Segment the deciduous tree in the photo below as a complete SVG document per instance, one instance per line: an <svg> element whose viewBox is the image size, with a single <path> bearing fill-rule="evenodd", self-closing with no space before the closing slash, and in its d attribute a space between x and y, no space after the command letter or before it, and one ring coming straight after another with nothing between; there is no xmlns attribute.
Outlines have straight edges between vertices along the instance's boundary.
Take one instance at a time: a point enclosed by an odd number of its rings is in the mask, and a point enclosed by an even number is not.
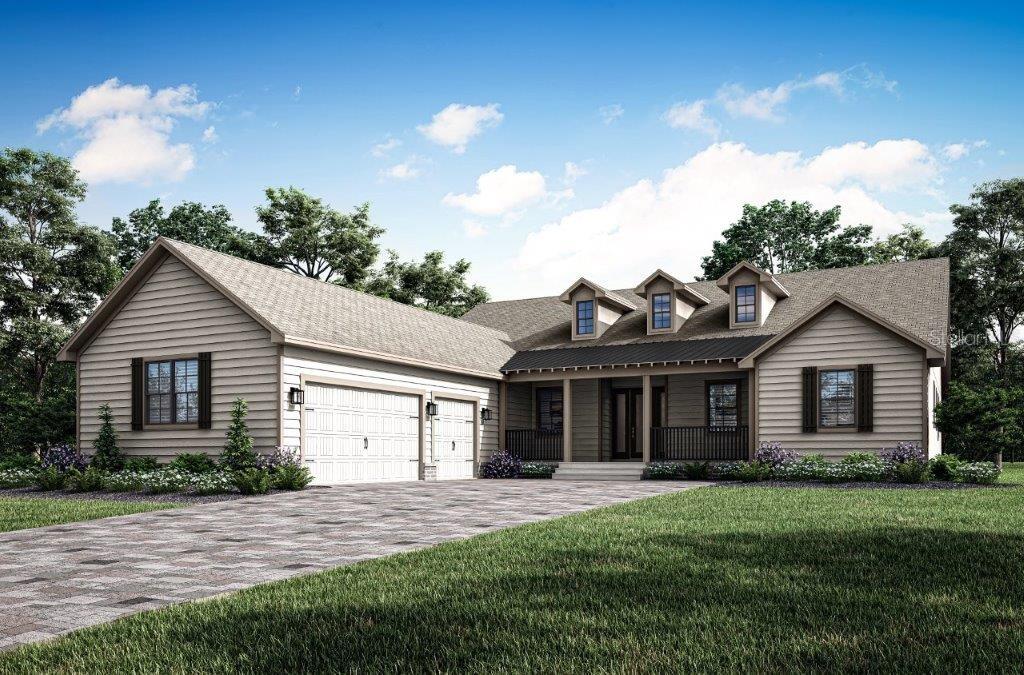
<svg viewBox="0 0 1024 675"><path fill-rule="evenodd" d="M444 255L442 251L432 251L425 254L422 262L402 262L395 251L389 251L389 257L379 274L374 277L367 287L369 292L401 302L458 318L475 306L489 299L488 293L482 286L469 284L465 278L471 268L468 261L461 259L448 266L444 265Z"/></svg>

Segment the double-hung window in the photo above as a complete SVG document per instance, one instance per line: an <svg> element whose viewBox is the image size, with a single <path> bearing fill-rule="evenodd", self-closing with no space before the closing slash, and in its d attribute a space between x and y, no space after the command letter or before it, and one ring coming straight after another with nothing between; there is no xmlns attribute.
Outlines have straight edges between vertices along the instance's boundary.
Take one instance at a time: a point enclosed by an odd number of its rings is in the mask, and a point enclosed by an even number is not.
<svg viewBox="0 0 1024 675"><path fill-rule="evenodd" d="M576 303L576 331L577 335L590 335L594 334L594 300L581 300Z"/></svg>
<svg viewBox="0 0 1024 675"><path fill-rule="evenodd" d="M708 400L708 427L734 427L738 425L739 418L738 409L738 384L734 382L709 382L707 386Z"/></svg>
<svg viewBox="0 0 1024 675"><path fill-rule="evenodd" d="M735 287L735 322L739 323L756 322L756 285L743 285Z"/></svg>
<svg viewBox="0 0 1024 675"><path fill-rule="evenodd" d="M846 370L824 370L819 372L819 427L827 428L855 427L856 419L855 388L856 377L854 369Z"/></svg>
<svg viewBox="0 0 1024 675"><path fill-rule="evenodd" d="M199 401L198 384L198 359L175 359L170 360L146 362L145 371L145 400L146 422L150 424L189 424L198 422Z"/></svg>
<svg viewBox="0 0 1024 675"><path fill-rule="evenodd" d="M651 301L652 321L652 329L657 330L671 328L672 323L671 312L671 301L670 294L666 293L653 294Z"/></svg>
<svg viewBox="0 0 1024 675"><path fill-rule="evenodd" d="M550 387L536 389L537 405L537 425L539 430L561 432L563 427L563 391L561 387Z"/></svg>

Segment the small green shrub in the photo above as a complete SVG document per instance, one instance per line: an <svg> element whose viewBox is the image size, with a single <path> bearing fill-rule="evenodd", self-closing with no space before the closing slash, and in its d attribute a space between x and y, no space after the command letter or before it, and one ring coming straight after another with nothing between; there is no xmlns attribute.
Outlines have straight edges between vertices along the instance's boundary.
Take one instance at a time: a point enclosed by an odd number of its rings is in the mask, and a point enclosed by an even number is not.
<svg viewBox="0 0 1024 675"><path fill-rule="evenodd" d="M763 464L756 462L748 462L743 464L739 469L736 476L741 482L756 482L765 480L771 476L771 468Z"/></svg>
<svg viewBox="0 0 1024 675"><path fill-rule="evenodd" d="M191 475L175 469L165 468L160 470L147 473L141 475L141 485L143 491L152 494L164 494L184 491L190 484Z"/></svg>
<svg viewBox="0 0 1024 675"><path fill-rule="evenodd" d="M34 471L40 467L39 459L35 454L16 452L0 456L0 471L9 470L27 470Z"/></svg>
<svg viewBox="0 0 1024 675"><path fill-rule="evenodd" d="M954 455L945 454L941 454L931 460L931 468L933 476L936 480L947 481L951 481L955 479L956 473L958 468L962 463L960 459Z"/></svg>
<svg viewBox="0 0 1024 675"><path fill-rule="evenodd" d="M864 462L877 461L879 457L873 453L867 452L852 452L843 457L840 463L845 464L856 464Z"/></svg>
<svg viewBox="0 0 1024 675"><path fill-rule="evenodd" d="M712 465L710 474L713 478L721 480L737 480L739 472L746 463L744 462L723 462Z"/></svg>
<svg viewBox="0 0 1024 675"><path fill-rule="evenodd" d="M190 484L190 490L196 494L205 496L219 494L229 493L235 491L233 477L230 472L216 470L210 472L198 474L193 474Z"/></svg>
<svg viewBox="0 0 1024 675"><path fill-rule="evenodd" d="M234 400L231 413L231 421L226 436L226 443L220 458L221 467L234 471L239 471L259 466L259 457L254 450L254 441L250 434L245 421L248 411L248 406L246 400L239 397Z"/></svg>
<svg viewBox="0 0 1024 675"><path fill-rule="evenodd" d="M690 462L683 465L682 470L684 477L691 480L705 480L709 477L710 465L706 462L701 462Z"/></svg>
<svg viewBox="0 0 1024 675"><path fill-rule="evenodd" d="M651 464L645 469L644 478L651 480L678 480L681 476L681 465L671 462L656 462Z"/></svg>
<svg viewBox="0 0 1024 675"><path fill-rule="evenodd" d="M956 468L953 474L955 480L966 483L989 484L993 484L997 482L1001 472L999 468L992 462L969 462L959 464Z"/></svg>
<svg viewBox="0 0 1024 675"><path fill-rule="evenodd" d="M519 475L520 478L551 478L555 471L555 466L551 464L540 462L526 462L522 464Z"/></svg>
<svg viewBox="0 0 1024 675"><path fill-rule="evenodd" d="M181 453L172 460L168 466L169 468L193 474L202 474L211 472L217 469L216 463L208 456L204 453Z"/></svg>
<svg viewBox="0 0 1024 675"><path fill-rule="evenodd" d="M898 482L909 484L923 483L928 481L931 475L931 469L928 462L924 461L911 460L901 463L895 465L895 477Z"/></svg>
<svg viewBox="0 0 1024 675"><path fill-rule="evenodd" d="M69 476L59 471L54 465L40 471L36 475L35 484L41 491L53 491L63 489L67 482Z"/></svg>
<svg viewBox="0 0 1024 675"><path fill-rule="evenodd" d="M308 468L291 464L287 464L279 467L273 475L273 485L276 489L296 491L304 489L314 479Z"/></svg>
<svg viewBox="0 0 1024 675"><path fill-rule="evenodd" d="M813 453L803 456L801 459L802 461L810 463L824 463L827 461L822 453Z"/></svg>
<svg viewBox="0 0 1024 675"><path fill-rule="evenodd" d="M93 442L94 452L90 462L96 469L107 471L118 471L125 467L125 457L118 445L118 439L116 430L113 424L113 415L109 403L102 403L99 409L99 416L101 423L97 436Z"/></svg>
<svg viewBox="0 0 1024 675"><path fill-rule="evenodd" d="M106 476L104 483L104 490L111 492L125 492L142 491L145 479L148 473L126 470Z"/></svg>
<svg viewBox="0 0 1024 675"><path fill-rule="evenodd" d="M106 483L106 474L95 466L90 466L83 472L74 471L69 473L68 480L68 487L75 492L93 492L103 490Z"/></svg>
<svg viewBox="0 0 1024 675"><path fill-rule="evenodd" d="M36 484L36 470L20 469L13 468L9 469L0 469L0 489L11 489L29 487Z"/></svg>
<svg viewBox="0 0 1024 675"><path fill-rule="evenodd" d="M271 478L268 471L261 469L253 469L252 468L234 473L233 481L235 486L242 495L257 495L266 494L269 490L271 486Z"/></svg>
<svg viewBox="0 0 1024 675"><path fill-rule="evenodd" d="M155 457L145 456L136 456L126 458L123 470L130 472L146 472L158 470L159 465Z"/></svg>

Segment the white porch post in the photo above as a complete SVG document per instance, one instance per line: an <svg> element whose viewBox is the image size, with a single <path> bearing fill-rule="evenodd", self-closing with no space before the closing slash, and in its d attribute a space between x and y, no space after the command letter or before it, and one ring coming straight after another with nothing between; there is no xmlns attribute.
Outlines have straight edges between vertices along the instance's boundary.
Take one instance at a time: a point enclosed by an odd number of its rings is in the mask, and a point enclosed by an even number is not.
<svg viewBox="0 0 1024 675"><path fill-rule="evenodd" d="M642 394L642 460L645 464L651 461L651 438L652 416L652 398L651 375L644 374L642 378L643 387Z"/></svg>
<svg viewBox="0 0 1024 675"><path fill-rule="evenodd" d="M563 382L563 462L572 462L572 409L571 386L572 380L566 377Z"/></svg>

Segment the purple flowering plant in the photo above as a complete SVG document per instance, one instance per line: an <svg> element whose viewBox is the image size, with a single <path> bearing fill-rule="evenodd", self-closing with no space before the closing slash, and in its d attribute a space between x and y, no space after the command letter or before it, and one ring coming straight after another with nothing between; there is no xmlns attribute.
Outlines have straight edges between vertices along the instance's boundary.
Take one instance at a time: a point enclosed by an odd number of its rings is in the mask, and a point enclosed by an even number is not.
<svg viewBox="0 0 1024 675"><path fill-rule="evenodd" d="M927 458L919 443L906 441L897 442L896 447L883 449L879 454L882 459L897 464L903 464L911 462L921 463L927 461Z"/></svg>
<svg viewBox="0 0 1024 675"><path fill-rule="evenodd" d="M277 446L272 454L259 456L259 467L272 472L280 468L288 466L296 467L300 466L299 449L293 446Z"/></svg>
<svg viewBox="0 0 1024 675"><path fill-rule="evenodd" d="M775 441L761 443L754 455L754 462L760 464L769 466L774 468L795 461L800 457L797 452L783 448L780 442Z"/></svg>
<svg viewBox="0 0 1024 675"><path fill-rule="evenodd" d="M73 469L79 471L84 471L88 462L76 448L67 444L60 444L46 449L41 454L41 467L44 469L53 468L62 473L68 472Z"/></svg>
<svg viewBox="0 0 1024 675"><path fill-rule="evenodd" d="M523 463L521 459L504 450L493 453L490 460L481 467L481 478L515 478L519 476L522 471Z"/></svg>

